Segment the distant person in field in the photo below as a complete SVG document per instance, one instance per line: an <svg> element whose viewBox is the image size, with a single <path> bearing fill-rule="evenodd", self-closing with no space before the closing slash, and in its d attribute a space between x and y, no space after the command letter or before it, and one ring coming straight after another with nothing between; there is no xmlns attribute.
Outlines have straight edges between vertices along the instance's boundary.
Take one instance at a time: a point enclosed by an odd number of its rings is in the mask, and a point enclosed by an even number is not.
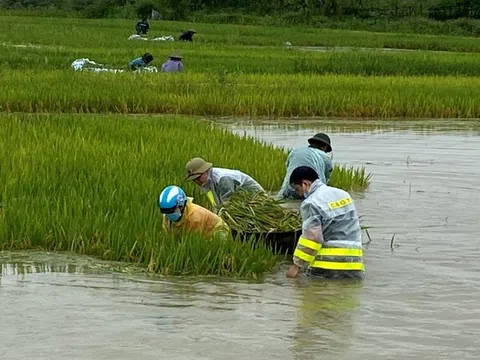
<svg viewBox="0 0 480 360"><path fill-rule="evenodd" d="M197 33L196 32L194 29L190 29L183 33L182 33L180 37L179 38L180 41L188 41L192 42L193 40L193 35Z"/></svg>
<svg viewBox="0 0 480 360"><path fill-rule="evenodd" d="M169 56L167 61L163 63L161 68L162 72L170 73L175 72L181 72L183 71L183 67L182 56L177 54L173 54Z"/></svg>
<svg viewBox="0 0 480 360"><path fill-rule="evenodd" d="M129 66L132 71L135 71L144 68L150 63L153 61L153 56L149 53L147 53L140 57L133 60L129 63Z"/></svg>
<svg viewBox="0 0 480 360"><path fill-rule="evenodd" d="M146 18L144 18L140 21L136 23L135 28L137 35L142 35L140 34L146 35L149 29L149 24Z"/></svg>

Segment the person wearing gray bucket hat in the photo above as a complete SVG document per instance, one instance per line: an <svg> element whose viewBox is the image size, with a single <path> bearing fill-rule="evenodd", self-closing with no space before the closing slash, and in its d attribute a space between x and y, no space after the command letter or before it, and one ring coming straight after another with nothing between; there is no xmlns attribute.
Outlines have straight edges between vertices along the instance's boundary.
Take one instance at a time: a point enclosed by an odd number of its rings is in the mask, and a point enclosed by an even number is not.
<svg viewBox="0 0 480 360"><path fill-rule="evenodd" d="M197 157L190 160L185 167L185 181L192 181L202 189L206 193L214 211L217 212L229 199L237 190L242 189L253 192L265 191L261 185L256 182L252 177L240 171L214 167L212 163L208 162L201 158Z"/></svg>
<svg viewBox="0 0 480 360"><path fill-rule="evenodd" d="M286 164L286 174L281 188L277 195L278 198L301 199L299 195L294 190L290 185L289 181L291 173L297 168L300 167L305 166L313 168L317 173L321 182L327 185L333 168L333 164L331 159L327 153L332 151L330 137L323 133L319 133L308 139L310 145L293 149L288 156Z"/></svg>
<svg viewBox="0 0 480 360"><path fill-rule="evenodd" d="M166 62L163 63L161 68L163 73L164 72L168 73L177 72L182 72L184 67L182 61L183 57L181 55L177 54L171 54Z"/></svg>

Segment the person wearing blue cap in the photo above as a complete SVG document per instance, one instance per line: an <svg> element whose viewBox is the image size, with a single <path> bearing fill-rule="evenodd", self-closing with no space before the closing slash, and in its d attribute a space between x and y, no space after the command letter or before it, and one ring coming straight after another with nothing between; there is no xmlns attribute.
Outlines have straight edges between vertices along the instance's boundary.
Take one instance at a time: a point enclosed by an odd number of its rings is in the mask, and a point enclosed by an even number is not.
<svg viewBox="0 0 480 360"><path fill-rule="evenodd" d="M180 235L186 232L189 233L197 232L207 238L217 237L226 238L230 232L228 225L218 216L204 207L193 203L193 198L187 197L184 191L180 187L172 185L165 188L161 193L158 200L158 205L163 216L163 228L165 231Z"/></svg>

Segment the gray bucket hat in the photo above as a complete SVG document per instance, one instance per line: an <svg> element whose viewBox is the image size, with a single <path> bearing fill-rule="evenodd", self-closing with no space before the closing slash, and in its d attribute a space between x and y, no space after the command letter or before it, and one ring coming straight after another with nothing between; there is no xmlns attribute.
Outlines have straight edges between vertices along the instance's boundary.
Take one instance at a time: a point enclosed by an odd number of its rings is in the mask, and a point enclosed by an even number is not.
<svg viewBox="0 0 480 360"><path fill-rule="evenodd" d="M332 152L331 141L328 135L324 133L318 133L313 136L313 137L308 139L309 144L311 145L316 143L318 144L319 143L327 145L327 152Z"/></svg>
<svg viewBox="0 0 480 360"><path fill-rule="evenodd" d="M209 162L207 162L201 158L193 158L186 164L185 171L185 180L187 181L191 181L199 177L211 168L212 168L213 164Z"/></svg>

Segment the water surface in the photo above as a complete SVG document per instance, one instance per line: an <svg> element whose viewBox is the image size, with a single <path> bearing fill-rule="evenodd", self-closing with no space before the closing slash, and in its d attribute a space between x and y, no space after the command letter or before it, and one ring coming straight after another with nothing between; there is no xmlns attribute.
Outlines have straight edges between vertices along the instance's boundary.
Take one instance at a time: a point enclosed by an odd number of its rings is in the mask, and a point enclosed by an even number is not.
<svg viewBox="0 0 480 360"><path fill-rule="evenodd" d="M229 124L233 131L258 137L285 147L304 146L307 138L319 131L328 131L332 139L335 162L365 167L373 175L371 187L365 194L356 194L357 206L373 238L365 253L367 277L363 284L314 281L304 278L289 281L285 277L285 268L262 281L247 282L207 278L189 279L171 279L140 275L124 266L115 267L119 272L108 271L111 267L82 257L36 253L0 253L1 272L0 281L0 359L9 359L182 359L480 359L480 276L479 223L480 146L478 124L421 126L410 123L366 124L355 132L347 123L337 127L329 123L319 121L300 126L288 124L255 127L250 123Z"/></svg>

